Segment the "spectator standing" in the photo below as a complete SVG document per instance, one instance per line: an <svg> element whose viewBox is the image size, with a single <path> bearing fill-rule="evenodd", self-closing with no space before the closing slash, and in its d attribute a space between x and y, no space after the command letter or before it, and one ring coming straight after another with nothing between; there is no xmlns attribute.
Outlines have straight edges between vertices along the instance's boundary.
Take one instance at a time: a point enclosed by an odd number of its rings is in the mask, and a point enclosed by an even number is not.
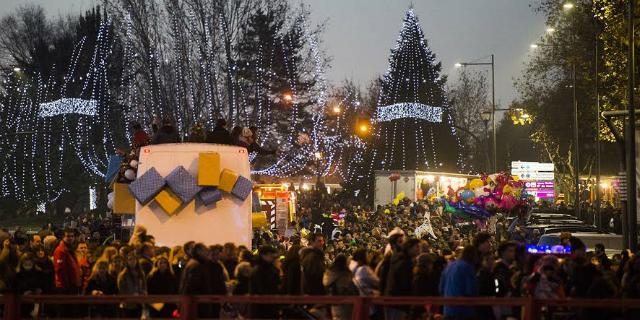
<svg viewBox="0 0 640 320"><path fill-rule="evenodd" d="M81 270L75 254L76 238L76 231L73 229L65 229L63 238L55 250L53 255L55 275L55 283L56 291L61 294L79 294L82 287L82 272Z"/></svg>
<svg viewBox="0 0 640 320"><path fill-rule="evenodd" d="M323 284L328 294L340 296L351 295L357 295L358 291L353 282L353 276L347 265L347 257L343 254L338 254L330 268L328 268L323 277ZM352 307L349 305L336 305L331 307L332 319L336 320L343 319L351 319Z"/></svg>
<svg viewBox="0 0 640 320"><path fill-rule="evenodd" d="M363 248L359 248L353 253L351 266L351 270L353 273L354 279L354 283L358 289L361 296L374 296L378 291L380 280L368 264L367 250Z"/></svg>
<svg viewBox="0 0 640 320"><path fill-rule="evenodd" d="M300 253L302 281L301 280L302 293L309 295L321 295L326 294L322 282L323 277L326 267L324 261L324 254L323 250L325 245L325 239L323 235L319 233L313 233L309 239L309 246L302 249Z"/></svg>
<svg viewBox="0 0 640 320"><path fill-rule="evenodd" d="M43 288L43 292L48 294L52 293L52 289L55 282L55 278L54 267L51 259L47 256L43 246L39 245L33 249L34 255L34 262L36 266L42 271L43 276L43 280L46 286Z"/></svg>
<svg viewBox="0 0 640 320"><path fill-rule="evenodd" d="M141 147L145 146L149 144L151 139L150 138L148 134L147 134L139 123L134 123L132 126L133 132L131 144L132 149L137 149Z"/></svg>
<svg viewBox="0 0 640 320"><path fill-rule="evenodd" d="M253 256L251 252L247 250L243 250L240 254L240 261L237 265L234 271L234 276L236 280L236 286L234 287L233 294L236 295L241 295L248 294L249 292L250 279L252 270L251 259L252 261Z"/></svg>
<svg viewBox="0 0 640 320"><path fill-rule="evenodd" d="M228 274L230 279L235 279L235 270L238 263L238 250L233 242L229 242L224 244L221 255L220 259L226 270Z"/></svg>
<svg viewBox="0 0 640 320"><path fill-rule="evenodd" d="M279 271L274 264L277 254L277 250L270 246L261 246L258 251L258 258L256 264L251 273L250 284L250 293L253 295L274 295L279 293L280 280ZM251 319L278 319L278 306L271 304L255 304L251 306Z"/></svg>
<svg viewBox="0 0 640 320"><path fill-rule="evenodd" d="M154 264L152 258L154 255L153 246L150 242L146 242L138 246L137 250L139 257L139 263L142 270L145 276L149 274L152 269Z"/></svg>
<svg viewBox="0 0 640 320"><path fill-rule="evenodd" d="M191 143L204 143L206 140L206 133L201 123L196 123L191 127L187 141Z"/></svg>
<svg viewBox="0 0 640 320"><path fill-rule="evenodd" d="M289 249L282 264L283 278L283 293L289 295L299 295L301 292L301 275L300 252L301 248L300 245L292 245Z"/></svg>
<svg viewBox="0 0 640 320"><path fill-rule="evenodd" d="M498 283L497 291L493 291L497 297L506 297L511 295L513 289L511 285L511 279L513 275L512 268L515 259L516 249L518 245L516 242L510 241L501 243L498 247L498 254L499 258L496 262L493 268L493 273L495 276Z"/></svg>
<svg viewBox="0 0 640 320"><path fill-rule="evenodd" d="M6 236L0 237L2 240L2 248L0 252L0 293L9 292L14 289L13 285L15 274L15 270L19 262L17 256L15 249L12 244L7 233ZM3 235L6 234L2 232Z"/></svg>
<svg viewBox="0 0 640 320"><path fill-rule="evenodd" d="M77 243L76 250L76 257L82 273L82 289L83 291L88 282L91 275L91 264L89 261L89 250L86 242L82 241Z"/></svg>
<svg viewBox="0 0 640 320"><path fill-rule="evenodd" d="M412 288L414 296L438 296L438 285L444 262L442 259L435 254L427 253L421 253L416 259L416 264L413 271L413 286ZM413 308L412 315L413 317L424 318L426 312L432 313L437 311L436 307L428 307L417 306Z"/></svg>
<svg viewBox="0 0 640 320"><path fill-rule="evenodd" d="M478 249L473 246L466 246L462 252L462 256L448 265L443 272L440 282L439 290L443 297L470 297L477 296L478 291L475 274L475 267L478 263ZM475 316L475 309L472 307L466 307L448 306L444 305L444 316L454 319L473 319Z"/></svg>
<svg viewBox="0 0 640 320"><path fill-rule="evenodd" d="M276 150L269 150L265 149L258 144L258 129L256 126L252 126L248 128L251 132L250 143L248 148L249 152L256 152L261 155L276 154Z"/></svg>
<svg viewBox="0 0 640 320"><path fill-rule="evenodd" d="M622 294L623 298L634 299L640 298L640 255L633 255L628 261L624 269L625 270L624 274L622 278Z"/></svg>
<svg viewBox="0 0 640 320"><path fill-rule="evenodd" d="M489 297L496 296L498 286L496 283L497 280L493 270L495 261L493 255L489 254L483 256L480 267L476 275L478 291L479 296ZM492 306L478 306L476 317L479 319L494 319L494 312Z"/></svg>
<svg viewBox="0 0 640 320"><path fill-rule="evenodd" d="M212 279L209 267L210 262L208 249L203 243L197 243L189 250L190 258L182 274L182 278L180 282L180 286L179 293L183 295L208 295L213 294L213 290ZM198 318L218 317L219 309L214 310L211 305L205 304L198 304Z"/></svg>
<svg viewBox="0 0 640 320"><path fill-rule="evenodd" d="M116 278L109 274L108 270L109 266L109 262L106 260L98 260L94 266L84 294L95 296L114 295L118 293L117 282ZM101 317L110 318L116 316L116 310L114 306L108 305L98 305L94 306L90 306L89 309L91 317Z"/></svg>
<svg viewBox="0 0 640 320"><path fill-rule="evenodd" d="M15 281L16 283L16 293L23 295L41 294L46 286L44 282L44 276L40 269L35 266L33 253L28 252L21 255L18 267ZM22 307L22 314L37 317L39 311L39 306L31 304L31 305L24 304Z"/></svg>
<svg viewBox="0 0 640 320"><path fill-rule="evenodd" d="M177 143L181 142L179 134L173 122L170 118L167 117L162 120L161 126L156 133L155 131L153 138L151 140L151 144L158 144Z"/></svg>
<svg viewBox="0 0 640 320"><path fill-rule="evenodd" d="M147 277L147 288L148 294L155 295L173 295L178 293L178 282L169 264L168 258L165 256L160 256L155 259L154 265ZM161 303L163 304L154 304L150 310L150 316L154 318L171 318L173 310L177 307L173 304Z"/></svg>
<svg viewBox="0 0 640 320"><path fill-rule="evenodd" d="M395 228L389 233L388 240L388 244L385 250L383 259L377 267L376 272L380 280L380 290L383 295L386 290L386 286L388 277L388 273L390 268L392 256L400 251L404 238L404 232L399 228Z"/></svg>
<svg viewBox="0 0 640 320"><path fill-rule="evenodd" d="M215 126L213 130L207 133L206 140L207 143L223 144L232 145L233 143L231 136L226 128L227 124L226 120L222 119L218 119Z"/></svg>
<svg viewBox="0 0 640 320"><path fill-rule="evenodd" d="M135 254L131 253L126 258L126 263L124 268L120 273L117 279L118 293L122 295L147 295L146 276L140 266L139 261ZM142 307L137 304L124 304L122 305L124 316L127 317L132 317L136 318L141 316L142 312Z"/></svg>
<svg viewBox="0 0 640 320"><path fill-rule="evenodd" d="M420 251L419 247L420 241L416 239L410 239L402 244L402 249L393 255L390 266L384 293L387 296L410 296L413 292L413 278L414 258L418 255ZM404 319L407 317L408 309L395 306L391 306L385 309L386 320L397 319Z"/></svg>

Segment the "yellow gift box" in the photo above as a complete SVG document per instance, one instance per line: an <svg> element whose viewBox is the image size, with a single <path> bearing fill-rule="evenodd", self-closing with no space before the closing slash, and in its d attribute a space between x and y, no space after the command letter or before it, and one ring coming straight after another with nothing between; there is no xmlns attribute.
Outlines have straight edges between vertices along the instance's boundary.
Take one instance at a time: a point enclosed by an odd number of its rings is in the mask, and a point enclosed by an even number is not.
<svg viewBox="0 0 640 320"><path fill-rule="evenodd" d="M228 169L224 169L221 174L220 177L220 182L218 187L219 189L224 191L230 193L234 186L238 178L239 177L237 173L233 171Z"/></svg>
<svg viewBox="0 0 640 320"><path fill-rule="evenodd" d="M200 186L218 186L220 182L220 157L219 153L212 152L208 153L200 153L198 163L198 175L197 179Z"/></svg>
<svg viewBox="0 0 640 320"><path fill-rule="evenodd" d="M112 210L114 214L135 214L136 201L132 194L130 193L128 184L120 183L114 183L113 188L114 194L113 205Z"/></svg>
<svg viewBox="0 0 640 320"><path fill-rule="evenodd" d="M169 190L170 189L165 188L154 198L157 204L170 216L176 213L176 212L180 207L182 203L179 197Z"/></svg>
<svg viewBox="0 0 640 320"><path fill-rule="evenodd" d="M252 215L252 228L254 229L267 228L268 226L266 214L263 212L253 212Z"/></svg>

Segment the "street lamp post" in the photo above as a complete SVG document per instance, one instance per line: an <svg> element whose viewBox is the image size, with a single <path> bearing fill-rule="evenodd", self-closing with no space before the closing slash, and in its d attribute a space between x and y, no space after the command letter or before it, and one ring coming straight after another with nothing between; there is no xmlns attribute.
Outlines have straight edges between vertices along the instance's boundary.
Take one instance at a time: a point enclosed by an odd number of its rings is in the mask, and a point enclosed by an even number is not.
<svg viewBox="0 0 640 320"><path fill-rule="evenodd" d="M492 90L492 106L491 110L492 132L492 144L493 166L493 172L497 172L497 164L496 141L496 129L495 114L496 110L495 97L495 71L494 54L491 54L491 62L466 62L456 63L456 67L471 66L491 66Z"/></svg>
<svg viewBox="0 0 640 320"><path fill-rule="evenodd" d="M629 247L633 253L637 250L637 208L636 157L636 119L634 102L635 76L635 1L629 1L628 9L628 43L629 47L628 52L628 102L627 106L628 110L628 115L625 133L626 152L627 202L627 218L628 224L627 228Z"/></svg>
<svg viewBox="0 0 640 320"><path fill-rule="evenodd" d="M485 137L487 141L486 145L490 144L487 142L489 141L488 132L488 122L492 119L493 115L491 111L483 111L481 114L481 118L483 121L485 128ZM486 167L487 171L491 169L491 162L488 158L487 166Z"/></svg>
<svg viewBox="0 0 640 320"><path fill-rule="evenodd" d="M580 158L578 118L578 109L576 91L576 55L575 51L571 59L572 75L572 96L573 104L572 102L573 112L573 135L575 155L574 156L575 178L574 182L575 184L575 191L574 212L579 218L581 209L580 206ZM568 11L573 10L575 6L572 2L563 3L563 10ZM555 47L554 45L538 44L533 44L529 46L534 50L540 46L551 47ZM571 43L575 50L576 41L575 40L575 32L572 30L571 39ZM575 25L575 13L571 14L572 20L572 29Z"/></svg>

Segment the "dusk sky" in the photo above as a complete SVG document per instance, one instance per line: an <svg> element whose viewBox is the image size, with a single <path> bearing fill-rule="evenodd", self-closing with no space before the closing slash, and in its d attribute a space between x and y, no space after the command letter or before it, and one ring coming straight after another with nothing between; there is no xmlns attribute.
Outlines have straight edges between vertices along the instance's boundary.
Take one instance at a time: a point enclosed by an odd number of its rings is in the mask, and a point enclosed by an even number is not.
<svg viewBox="0 0 640 320"><path fill-rule="evenodd" d="M338 83L347 78L364 87L373 79L387 70L389 50L394 47L405 12L412 1L429 45L443 65L443 72L449 75L449 83L455 81L457 71L453 64L462 61L488 61L490 55L495 53L496 65L496 100L505 108L516 96L513 79L518 77L530 51L529 45L545 33L545 20L531 9L538 1L515 0L304 0L310 6L314 23L326 22L326 29L323 35L323 47L332 59L332 67L327 72L327 78L333 83ZM96 0L0 0L0 15L8 14L21 4L34 3L42 5L51 15L79 13L100 2ZM290 0L295 5L302 0ZM489 68L476 67L481 71Z"/></svg>

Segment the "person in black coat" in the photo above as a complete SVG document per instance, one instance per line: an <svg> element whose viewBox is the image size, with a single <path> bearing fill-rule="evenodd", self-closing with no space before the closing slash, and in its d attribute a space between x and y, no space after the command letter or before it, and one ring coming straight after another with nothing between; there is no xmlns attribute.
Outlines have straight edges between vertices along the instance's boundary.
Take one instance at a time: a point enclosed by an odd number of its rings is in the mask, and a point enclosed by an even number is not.
<svg viewBox="0 0 640 320"><path fill-rule="evenodd" d="M413 259L419 254L419 240L415 239L410 239L402 244L402 250L392 256L384 294L388 296L410 296L413 292L413 272L414 264ZM396 306L390 306L385 311L388 319L402 319L407 316L408 309Z"/></svg>
<svg viewBox="0 0 640 320"><path fill-rule="evenodd" d="M492 254L487 254L482 257L482 263L476 275L476 279L478 290L478 295L480 296L489 297L496 296L497 287L496 284L498 280L494 272L494 258ZM476 317L479 319L494 319L494 313L491 306L477 306Z"/></svg>
<svg viewBox="0 0 640 320"><path fill-rule="evenodd" d="M184 295L208 295L213 294L211 275L209 268L208 249L203 243L196 243L191 251L191 257L182 273L182 277L179 289L179 294ZM211 305L202 303L198 305L198 318L217 318L219 313L215 313Z"/></svg>
<svg viewBox="0 0 640 320"><path fill-rule="evenodd" d="M53 263L49 257L47 256L43 246L39 245L33 249L34 255L34 262L37 268L39 268L43 274L43 282L45 286L42 289L44 294L52 293L53 289L54 281L54 267Z"/></svg>
<svg viewBox="0 0 640 320"><path fill-rule="evenodd" d="M161 127L155 132L151 140L151 144L158 144L177 143L181 142L180 136L171 119L167 118L163 119Z"/></svg>
<svg viewBox="0 0 640 320"><path fill-rule="evenodd" d="M208 143L225 144L232 145L233 143L231 136L229 132L226 128L227 122L223 119L217 119L215 128L211 131L207 133L206 138L206 142Z"/></svg>
<svg viewBox="0 0 640 320"><path fill-rule="evenodd" d="M383 295L386 290L386 285L392 257L394 255L401 250L401 246L404 239L404 234L395 230L388 236L388 241L390 252L386 252L383 259L376 268L376 272L380 280L380 291Z"/></svg>
<svg viewBox="0 0 640 320"><path fill-rule="evenodd" d="M277 253L276 249L270 246L263 246L259 248L259 258L251 273L250 290L250 294L255 295L274 295L279 293L280 280L279 271L274 265ZM251 306L251 319L278 319L278 306L271 304L255 304Z"/></svg>
<svg viewBox="0 0 640 320"><path fill-rule="evenodd" d="M117 294L118 290L116 278L109 274L108 269L110 263L106 260L100 260L95 263L86 288L85 289L85 294L94 296L113 295ZM96 305L89 307L90 312L90 316L95 317L107 317L105 318L115 317L116 313L116 305Z"/></svg>
<svg viewBox="0 0 640 320"><path fill-rule="evenodd" d="M147 276L147 292L151 295L173 295L178 293L178 282L170 267L168 259L164 256L159 256L155 261L153 268ZM159 310L153 306L150 310L150 316L154 318L171 318L173 310L177 307L173 304L164 303Z"/></svg>
<svg viewBox="0 0 640 320"><path fill-rule="evenodd" d="M317 233L310 235L309 242L309 246L300 250L300 261L302 273L301 281L302 293L309 295L325 295L325 289L322 282L324 273L326 269L323 250L325 242L323 234Z"/></svg>
<svg viewBox="0 0 640 320"><path fill-rule="evenodd" d="M300 257L299 253L301 248L300 249L300 245L292 245L289 249L284 260L282 266L283 274L283 293L289 295L299 295L301 292L301 274Z"/></svg>

